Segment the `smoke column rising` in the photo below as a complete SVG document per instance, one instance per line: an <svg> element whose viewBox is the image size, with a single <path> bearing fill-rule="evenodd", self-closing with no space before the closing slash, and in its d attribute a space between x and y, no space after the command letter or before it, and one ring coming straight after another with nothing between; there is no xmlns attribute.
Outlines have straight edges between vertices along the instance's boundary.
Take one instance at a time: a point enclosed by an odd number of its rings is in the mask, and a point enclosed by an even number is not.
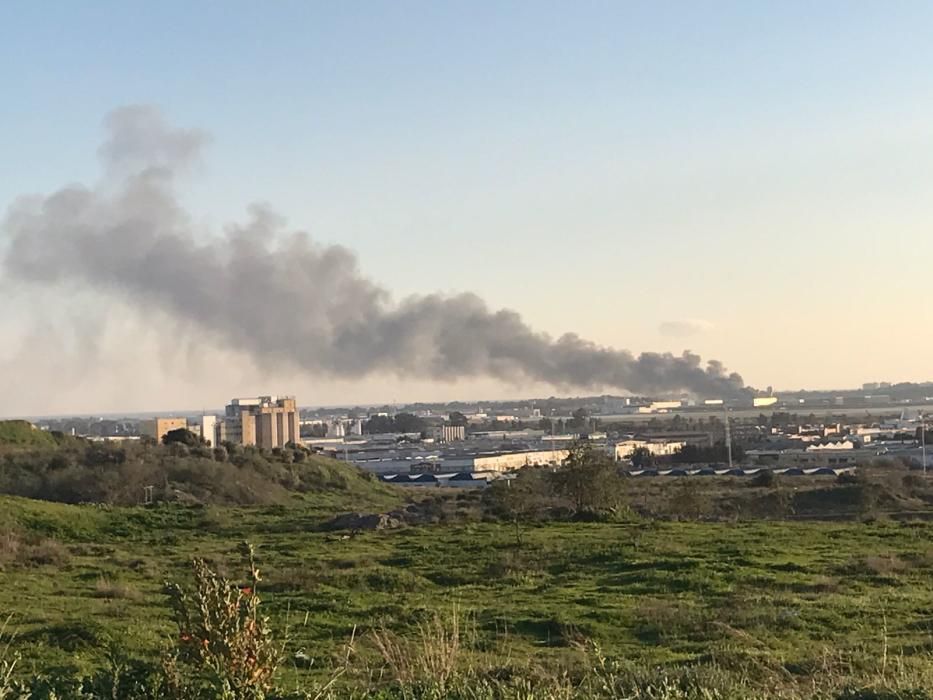
<svg viewBox="0 0 933 700"><path fill-rule="evenodd" d="M443 379L488 376L512 380L519 378L584 389L612 388L645 394L687 391L700 396L731 397L747 392L739 375L727 373L717 360L703 365L699 356L631 352L602 347L569 333L555 340L531 329L514 310L492 310L475 294L415 296L395 302L387 291L360 274L355 255L342 246L319 246L304 233L287 230L285 221L267 208L254 206L246 224L228 226L221 235L207 241L194 235L192 222L174 194L175 180L197 160L207 137L202 132L171 127L153 107L135 106L114 110L105 121L108 137L99 150L105 173L98 187L69 186L45 197L23 197L12 205L1 226L7 249L2 265L10 279L47 285L88 287L160 309L211 337L217 343L247 351L257 362L282 361L313 374L349 377L380 373Z"/></svg>

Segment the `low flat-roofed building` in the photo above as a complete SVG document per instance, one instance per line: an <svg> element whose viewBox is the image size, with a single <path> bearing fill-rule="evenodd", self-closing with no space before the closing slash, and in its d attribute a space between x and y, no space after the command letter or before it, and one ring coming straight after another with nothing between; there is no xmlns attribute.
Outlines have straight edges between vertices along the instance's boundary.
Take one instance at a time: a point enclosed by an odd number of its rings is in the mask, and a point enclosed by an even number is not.
<svg viewBox="0 0 933 700"><path fill-rule="evenodd" d="M765 397L757 397L753 398L753 407L757 408L768 407L776 405L778 401L778 398L773 396L769 396Z"/></svg>
<svg viewBox="0 0 933 700"><path fill-rule="evenodd" d="M569 451L565 449L543 450L511 452L485 455L477 455L472 458L472 468L468 471L479 472L501 472L514 470L529 466L559 465L568 457Z"/></svg>
<svg viewBox="0 0 933 700"><path fill-rule="evenodd" d="M676 454L687 444L682 441L654 440L640 439L628 439L616 443L613 447L612 453L617 461L629 458L638 449L643 448L648 450L651 455L658 456L670 456Z"/></svg>

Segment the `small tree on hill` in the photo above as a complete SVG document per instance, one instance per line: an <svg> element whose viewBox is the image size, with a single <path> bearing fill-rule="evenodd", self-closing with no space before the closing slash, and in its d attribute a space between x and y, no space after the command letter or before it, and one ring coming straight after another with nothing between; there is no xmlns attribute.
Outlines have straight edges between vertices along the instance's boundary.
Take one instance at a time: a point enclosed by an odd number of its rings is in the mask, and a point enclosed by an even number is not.
<svg viewBox="0 0 933 700"><path fill-rule="evenodd" d="M578 440L571 445L568 456L561 467L551 475L552 489L556 495L569 500L577 513L611 510L617 505L621 497L622 481L614 462L607 453L586 440Z"/></svg>
<svg viewBox="0 0 933 700"><path fill-rule="evenodd" d="M550 504L552 500L546 472L537 468L528 467L519 471L513 479L495 481L486 498L495 514L513 523L517 547L523 544L524 525Z"/></svg>
<svg viewBox="0 0 933 700"><path fill-rule="evenodd" d="M163 445L179 444L183 444L190 447L200 446L201 444L205 444L201 437L190 431L184 428L180 428L169 431L163 436L162 441Z"/></svg>

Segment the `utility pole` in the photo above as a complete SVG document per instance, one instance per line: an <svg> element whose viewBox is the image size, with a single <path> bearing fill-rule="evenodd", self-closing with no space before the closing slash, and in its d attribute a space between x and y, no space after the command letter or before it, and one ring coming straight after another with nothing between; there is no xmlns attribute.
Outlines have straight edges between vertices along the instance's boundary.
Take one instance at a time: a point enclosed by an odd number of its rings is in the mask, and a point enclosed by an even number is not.
<svg viewBox="0 0 933 700"><path fill-rule="evenodd" d="M921 450L923 469L924 476L928 475L927 474L926 447L925 449L925 418L922 412L920 414L921 427L920 436L921 446Z"/></svg>
<svg viewBox="0 0 933 700"><path fill-rule="evenodd" d="M733 460L731 438L730 421L729 423L728 408L724 402L723 406L725 426L725 437L728 459L728 467L731 471L733 467Z"/></svg>

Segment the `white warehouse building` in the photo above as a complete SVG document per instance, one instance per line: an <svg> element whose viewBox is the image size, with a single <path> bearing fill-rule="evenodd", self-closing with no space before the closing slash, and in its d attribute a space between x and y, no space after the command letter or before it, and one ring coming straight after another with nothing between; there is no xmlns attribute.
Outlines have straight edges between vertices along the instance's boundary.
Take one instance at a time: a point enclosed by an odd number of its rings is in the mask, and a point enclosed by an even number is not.
<svg viewBox="0 0 933 700"><path fill-rule="evenodd" d="M681 441L657 441L633 439L617 442L614 447L614 456L617 461L628 459L637 449L644 448L648 450L651 455L658 456L668 456L676 454L684 447L686 443Z"/></svg>

